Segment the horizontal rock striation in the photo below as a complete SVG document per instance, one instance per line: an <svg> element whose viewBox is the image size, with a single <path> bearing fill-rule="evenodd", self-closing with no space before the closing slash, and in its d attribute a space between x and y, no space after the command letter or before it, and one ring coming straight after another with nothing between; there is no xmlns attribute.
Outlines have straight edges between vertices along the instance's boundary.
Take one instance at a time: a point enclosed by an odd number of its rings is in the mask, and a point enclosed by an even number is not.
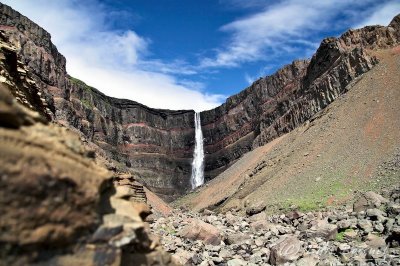
<svg viewBox="0 0 400 266"><path fill-rule="evenodd" d="M43 105L49 118L82 132L86 138L103 149L109 158L118 162L117 168L129 171L154 192L167 200L173 200L190 189L190 179L192 154L194 146L194 111L176 111L153 109L133 101L111 98L67 74L65 67L66 61L51 41L50 34L22 15L5 5L0 4L0 31L7 42L16 47L19 60L32 74L32 78L35 84L35 99L28 99L27 105ZM227 99L226 103L212 110L202 112L201 116L206 154L205 162L206 180L213 178L245 153L293 129L310 118L347 90L355 79L372 68L378 61L368 53L372 49L380 49L398 45L400 38L400 19L398 15L388 27L372 26L357 30L350 30L338 38L329 38L325 39L311 60L299 60L278 70L275 74L258 80L245 90Z"/></svg>
<svg viewBox="0 0 400 266"><path fill-rule="evenodd" d="M152 109L133 101L111 98L75 79L69 77L65 91L56 88L55 96L56 118L60 121L64 121L83 132L87 138L105 150L110 157L122 164L118 168L127 168L133 173L149 188L167 200L171 200L185 192L190 186L191 159L194 142L194 111L173 111Z"/></svg>
<svg viewBox="0 0 400 266"><path fill-rule="evenodd" d="M170 256L162 250L157 239L149 233L143 220L150 214L144 189L131 174L106 170L107 161L98 153L94 154L94 144L85 140L80 133L53 123L48 123L46 107L34 101L37 95L35 83L31 83L30 72L19 68L16 73L9 73L10 59L16 59L15 49L0 41L0 204L2 216L0 223L0 265L138 265L175 265ZM28 82L32 91L26 88ZM18 61L11 65L19 65Z"/></svg>
<svg viewBox="0 0 400 266"><path fill-rule="evenodd" d="M399 44L400 16L396 16L388 27L380 26L369 26L362 29L348 31L338 38L327 38L323 40L316 53L310 60L295 61L279 70L274 74L258 80L245 90L231 97L222 106L201 113L203 132L204 130L206 157L206 179L211 179L220 173L245 153L256 147L264 145L275 138L292 130L310 118L348 90L351 83L358 77L372 68L378 62L376 58L370 55L369 50L390 48Z"/></svg>
<svg viewBox="0 0 400 266"><path fill-rule="evenodd" d="M67 75L65 67L66 61L51 41L50 34L24 16L7 6L0 3L0 30L7 42L16 47L19 60L29 71L37 89L35 95L39 94L44 103L49 109L50 118L63 124L77 129L83 133L87 139L93 142L105 150L109 158L121 163L115 167L126 170L126 168L148 187L166 200L171 200L184 193L190 186L191 160L194 143L194 111L176 111L153 109L133 101L113 98L107 96L82 82Z"/></svg>

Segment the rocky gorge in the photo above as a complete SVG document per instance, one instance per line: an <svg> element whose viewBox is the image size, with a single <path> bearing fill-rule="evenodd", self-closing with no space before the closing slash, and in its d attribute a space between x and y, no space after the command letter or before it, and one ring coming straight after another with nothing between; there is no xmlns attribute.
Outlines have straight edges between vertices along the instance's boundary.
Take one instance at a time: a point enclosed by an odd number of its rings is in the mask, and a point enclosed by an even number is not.
<svg viewBox="0 0 400 266"><path fill-rule="evenodd" d="M50 35L44 30L27 18L2 3L0 9L0 28L9 43L18 48L16 52L21 61L32 72L32 78L36 83L48 116L54 120L79 130L92 142L106 152L108 157L118 162L116 166L122 169L126 169L150 189L165 200L170 201L190 190L191 161L194 147L194 111L174 111L153 109L132 101L111 98L67 74L65 68L66 60L52 43ZM395 46L399 41L399 17L395 17L388 27L380 26L372 26L357 30L351 30L339 37L325 39L311 60L301 60L284 67L271 76L260 79L238 94L228 98L225 104L212 110L201 112L201 117L205 151L205 179L209 180L216 176L248 151L265 144L277 137L292 130L310 118L347 90L346 86L357 77L370 70L377 62L376 58L370 55L369 50L381 49Z"/></svg>
<svg viewBox="0 0 400 266"><path fill-rule="evenodd" d="M373 101L381 112L376 115L374 107L353 111L371 114L373 120L366 119L365 135L371 143L389 148L380 154L368 146L369 159L377 161L398 144L397 90L399 61L400 15L396 16L388 26L371 26L356 30L350 30L338 38L325 38L311 60L297 60L265 78L261 78L217 108L200 113L204 144L206 181L230 180L222 185L229 188L236 175L246 179L228 193L211 182L188 195L189 201L176 201L170 206L163 201L170 202L189 192L191 167L195 138L194 111L154 109L130 100L112 98L67 74L66 60L53 44L49 33L13 9L0 3L0 203L3 214L0 224L0 265L310 265L399 265L400 190L392 184L398 184L400 164L398 155L387 165L379 166L380 171L389 171L390 187L375 193L355 194L354 199L321 206L320 210L304 210L301 206L291 205L274 215L261 194L265 194L267 182L256 177L271 178L263 172L295 165L287 162L288 155L276 156L279 150L300 157L296 171L323 156L303 149L304 145L311 147L309 138L326 137L323 133L332 124L340 124L341 134L347 134L346 128L364 127L364 123L345 117L349 124L342 122L331 109L350 113L339 105L349 100L342 96L351 90L357 91L346 96L357 98L365 106ZM374 173L375 165L369 164L366 169L350 166L349 173ZM309 176L301 188L311 187L311 183L326 184ZM363 77L379 82L385 90L373 83L364 84ZM280 190L271 185L279 194L292 193L287 186ZM271 149L283 139L287 138L286 146ZM383 135L374 126L395 132ZM307 139L299 144L295 141L307 133ZM212 185L218 197L207 191ZM235 174L235 166L242 168L240 174ZM248 155L250 163L240 161ZM350 156L358 153L349 148ZM392 74L391 83L384 80ZM323 172L329 172L327 166L323 165ZM325 195L318 191L319 198ZM367 92L372 98L364 97Z"/></svg>

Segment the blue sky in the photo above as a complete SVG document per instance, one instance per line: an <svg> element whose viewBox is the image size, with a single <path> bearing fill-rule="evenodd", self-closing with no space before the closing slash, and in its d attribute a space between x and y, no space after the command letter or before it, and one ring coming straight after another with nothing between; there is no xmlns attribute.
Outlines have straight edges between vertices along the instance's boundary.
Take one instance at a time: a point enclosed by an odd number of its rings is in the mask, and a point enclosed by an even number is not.
<svg viewBox="0 0 400 266"><path fill-rule="evenodd" d="M225 101L226 97L239 92L260 77L271 74L282 66L298 58L308 58L314 53L323 37L338 36L349 28L354 28L374 24L387 25L394 16L400 12L400 3L396 0L284 0L280 1L262 0L102 0L18 0L2 0L37 23L51 33L53 41L67 60L67 69L70 74L99 89L110 96L131 99L155 108L204 110L213 108Z"/></svg>

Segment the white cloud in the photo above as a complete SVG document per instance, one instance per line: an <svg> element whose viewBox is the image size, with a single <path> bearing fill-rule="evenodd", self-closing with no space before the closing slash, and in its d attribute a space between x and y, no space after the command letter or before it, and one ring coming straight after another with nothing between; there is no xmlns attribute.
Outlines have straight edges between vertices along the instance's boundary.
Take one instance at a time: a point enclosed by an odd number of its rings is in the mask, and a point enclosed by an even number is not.
<svg viewBox="0 0 400 266"><path fill-rule="evenodd" d="M359 28L368 25L382 25L386 26L390 23L394 16L398 15L400 12L400 3L396 1L391 1L381 6L376 10L368 17L360 23L359 23L353 28Z"/></svg>
<svg viewBox="0 0 400 266"><path fill-rule="evenodd" d="M365 0L361 1L355 0L340 1L332 0L310 0L306 1L298 0L283 0L268 5L269 0L264 2L264 9L259 12L232 22L222 27L222 31L230 34L230 39L228 43L219 49L214 57L204 58L201 63L201 67L234 67L247 62L266 60L269 58L275 58L283 53L293 53L314 48L321 37L319 34L324 31L328 31L338 25L350 25L349 23L354 20L359 20L363 17L345 17L347 10L361 11L378 6L382 10L365 22L388 20L393 17L392 13L398 11L398 4L390 0L391 5L388 5L388 1L376 0ZM227 0L237 5L240 2L236 0ZM260 5L263 1L251 1ZM244 4L242 8L247 8L248 4Z"/></svg>
<svg viewBox="0 0 400 266"><path fill-rule="evenodd" d="M4 0L2 2L14 8L34 21L51 33L53 41L61 53L67 57L67 70L70 75L80 79L110 96L121 98L130 99L155 108L180 109L193 109L197 111L210 109L220 104L225 97L221 95L208 94L201 91L201 84L178 79L172 74L196 74L195 70L180 60L168 63L155 59L150 60L146 58L151 46L151 40L138 35L134 30L118 31L107 27L108 14L97 0L78 1L74 0L46 0L24 1Z"/></svg>
<svg viewBox="0 0 400 266"><path fill-rule="evenodd" d="M255 77L251 76L247 73L246 72L244 77L247 83L250 85L255 81Z"/></svg>

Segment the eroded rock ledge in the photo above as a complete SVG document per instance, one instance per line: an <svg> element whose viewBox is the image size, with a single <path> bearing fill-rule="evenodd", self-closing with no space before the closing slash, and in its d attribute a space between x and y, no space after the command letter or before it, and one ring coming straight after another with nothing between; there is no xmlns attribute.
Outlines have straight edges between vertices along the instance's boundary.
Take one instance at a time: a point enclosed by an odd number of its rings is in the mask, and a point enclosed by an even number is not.
<svg viewBox="0 0 400 266"><path fill-rule="evenodd" d="M147 205L143 186L136 182L132 175L111 171L105 167L107 161L96 153L88 143L84 144L81 136L64 127L51 123L39 113L23 105L29 105L29 93L22 88L17 89L12 75L5 75L7 71L4 67L4 55L0 50L0 70L4 74L3 81L0 85L0 207L2 211L2 218L0 222L0 265L175 265L170 255L162 249L157 238L150 234L148 226L143 220L151 213ZM19 100L10 93L19 91ZM23 79L19 82L25 83L28 79Z"/></svg>

